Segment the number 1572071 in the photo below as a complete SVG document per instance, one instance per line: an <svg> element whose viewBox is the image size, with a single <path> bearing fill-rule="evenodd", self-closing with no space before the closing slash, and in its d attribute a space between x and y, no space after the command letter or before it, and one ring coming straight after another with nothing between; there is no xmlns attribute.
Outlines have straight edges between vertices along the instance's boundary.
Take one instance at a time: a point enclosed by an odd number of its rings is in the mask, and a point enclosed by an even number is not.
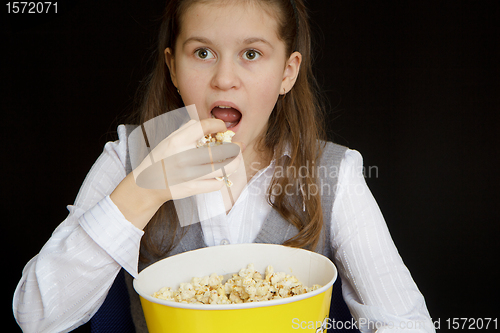
<svg viewBox="0 0 500 333"><path fill-rule="evenodd" d="M57 2L9 2L5 5L7 6L7 10L9 14L38 14L57 13Z"/></svg>

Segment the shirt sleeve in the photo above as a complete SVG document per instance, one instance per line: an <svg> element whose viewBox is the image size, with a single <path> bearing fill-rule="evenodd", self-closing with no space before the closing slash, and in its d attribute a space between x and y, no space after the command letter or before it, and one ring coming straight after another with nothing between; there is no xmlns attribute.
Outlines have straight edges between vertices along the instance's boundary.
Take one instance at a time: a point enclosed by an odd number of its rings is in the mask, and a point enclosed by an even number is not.
<svg viewBox="0 0 500 333"><path fill-rule="evenodd" d="M68 332L88 321L103 303L108 291L121 267L127 270L131 275L136 277L140 242L143 232L127 221L108 196L126 175L125 164L127 148L125 127L121 124L118 128L119 141L107 143L101 155L88 173L73 205L68 206L69 215L55 230L50 238L37 255L28 262L23 271L21 279L15 291L13 302L14 315L23 332Z"/></svg>
<svg viewBox="0 0 500 333"><path fill-rule="evenodd" d="M334 259L342 279L342 290L343 296L361 332L435 332L434 328L423 297L402 260L391 237L383 216L365 181L363 174L363 162L360 152L348 150L340 166L337 194L333 207L331 226L332 244L334 251Z"/></svg>

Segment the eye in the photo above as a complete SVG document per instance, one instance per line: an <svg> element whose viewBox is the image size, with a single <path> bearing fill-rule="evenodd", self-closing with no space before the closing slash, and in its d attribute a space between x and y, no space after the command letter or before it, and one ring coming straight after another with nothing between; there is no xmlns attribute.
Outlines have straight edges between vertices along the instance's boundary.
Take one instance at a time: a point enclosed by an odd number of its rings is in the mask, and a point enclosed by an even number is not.
<svg viewBox="0 0 500 333"><path fill-rule="evenodd" d="M246 51L245 51L243 56L246 60L250 60L250 61L258 59L261 55L258 51L251 49Z"/></svg>
<svg viewBox="0 0 500 333"><path fill-rule="evenodd" d="M199 58L204 60L214 58L214 56L212 52L208 49L204 48L200 48L195 51L195 55Z"/></svg>

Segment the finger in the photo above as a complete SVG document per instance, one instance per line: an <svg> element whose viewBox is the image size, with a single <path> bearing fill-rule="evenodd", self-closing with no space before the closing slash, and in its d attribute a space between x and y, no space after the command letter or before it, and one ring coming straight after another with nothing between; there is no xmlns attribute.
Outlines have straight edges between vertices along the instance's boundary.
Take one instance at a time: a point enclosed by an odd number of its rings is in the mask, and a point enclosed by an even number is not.
<svg viewBox="0 0 500 333"><path fill-rule="evenodd" d="M242 155L238 154L237 156L232 157L220 162L198 165L192 165L188 167L180 168L171 167L167 169L166 174L169 186L173 186L182 183L186 183L192 180L212 179L216 177L223 177L224 172L228 175L234 173L238 167L242 159Z"/></svg>
<svg viewBox="0 0 500 333"><path fill-rule="evenodd" d="M212 118L208 118L202 120L199 122L191 120L187 124L177 131L176 130L175 140L178 145L190 146L194 147L199 140L206 135L219 132L225 132L227 129L224 122L221 120Z"/></svg>
<svg viewBox="0 0 500 333"><path fill-rule="evenodd" d="M243 157L241 153L239 155L224 166L223 167L224 170L227 176L229 176L238 170L239 167L243 161Z"/></svg>
<svg viewBox="0 0 500 333"><path fill-rule="evenodd" d="M215 146L207 147L193 148L168 157L166 162L170 165L177 165L181 167L185 166L186 167L217 163L237 156L241 150L239 145L232 143L224 143L224 144Z"/></svg>
<svg viewBox="0 0 500 333"><path fill-rule="evenodd" d="M180 151L184 151L195 146L195 141L193 137L198 131L198 137L202 136L202 130L199 122L194 120L190 120L179 128L173 132L167 137L160 142L151 152L154 161L158 161L166 158L179 152Z"/></svg>
<svg viewBox="0 0 500 333"><path fill-rule="evenodd" d="M233 162L238 156L242 156L238 144L227 143L222 145L211 147L195 148L172 155L149 166L137 175L136 180L140 187L154 189L165 189L165 182L172 186L199 178L206 179L217 177L222 177L222 173L221 169L226 167L227 173L233 173Z"/></svg>
<svg viewBox="0 0 500 333"><path fill-rule="evenodd" d="M194 125L195 124L199 122L191 118L191 120L184 124L179 128L170 134L171 135L175 134L189 127Z"/></svg>
<svg viewBox="0 0 500 333"><path fill-rule="evenodd" d="M208 164L198 166L194 166L189 169L189 171L184 171L189 174L186 175L186 181L194 179L209 179L217 177L223 177L222 169L228 170L228 165L232 163L238 157L234 157L224 161L220 163ZM233 170L233 165L231 165L230 169Z"/></svg>
<svg viewBox="0 0 500 333"><path fill-rule="evenodd" d="M204 135L206 135L214 133L223 132L227 131L227 128L225 124L222 120L218 119L211 118L207 118L200 121Z"/></svg>
<svg viewBox="0 0 500 333"><path fill-rule="evenodd" d="M241 146L235 143L224 143L224 144L211 147L210 148L213 158L214 161L222 161L228 158L236 157L241 151Z"/></svg>
<svg viewBox="0 0 500 333"><path fill-rule="evenodd" d="M207 179L224 176L223 175L222 169L229 163L217 163L213 164L208 164L195 166L191 166L187 168L173 169L169 169L166 174L167 179L169 186L174 186L183 183L187 183L193 180L198 179ZM234 158L230 159L231 163Z"/></svg>
<svg viewBox="0 0 500 333"><path fill-rule="evenodd" d="M237 170L243 159L242 155L240 153L238 156L234 158L228 159L229 163L215 163L214 166L215 170L205 175L200 177L200 179L208 179L218 177L222 177L225 175L222 171L223 168L225 173L228 177L229 176L235 172Z"/></svg>

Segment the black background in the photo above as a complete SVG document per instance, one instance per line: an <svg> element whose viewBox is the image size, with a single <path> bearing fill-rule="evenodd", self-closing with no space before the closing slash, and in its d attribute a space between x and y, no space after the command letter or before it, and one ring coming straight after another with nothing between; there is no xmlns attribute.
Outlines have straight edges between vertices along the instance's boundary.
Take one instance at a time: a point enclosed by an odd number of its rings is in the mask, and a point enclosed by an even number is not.
<svg viewBox="0 0 500 333"><path fill-rule="evenodd" d="M310 1L311 16L315 32L316 73L331 106L328 124L330 139L360 151L369 170L367 181L381 208L399 251L426 300L431 316L446 329L446 319L498 317L498 204L499 120L499 34L496 28L500 12L497 1ZM118 0L82 1L59 2L59 14L6 14L7 6L2 7L1 95L2 153L2 239L7 287L3 299L9 305L23 267L41 248L57 225L67 216L66 205L72 204L87 172L102 151L105 142L116 139L116 127L132 109L133 97L139 82L148 71L163 1ZM7 312L6 324L16 326L12 315ZM77 332L89 332L86 324Z"/></svg>

